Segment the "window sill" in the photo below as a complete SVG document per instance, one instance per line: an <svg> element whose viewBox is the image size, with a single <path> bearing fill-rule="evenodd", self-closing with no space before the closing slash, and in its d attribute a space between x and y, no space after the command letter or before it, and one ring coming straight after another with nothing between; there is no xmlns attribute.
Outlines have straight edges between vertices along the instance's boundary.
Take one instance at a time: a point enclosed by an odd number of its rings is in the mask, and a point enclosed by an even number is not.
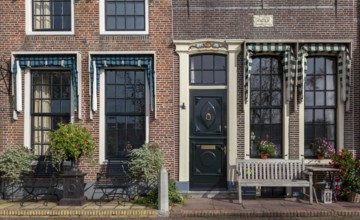
<svg viewBox="0 0 360 220"><path fill-rule="evenodd" d="M64 32L60 31L52 31L46 32L42 31L36 32L32 31L30 32L26 32L26 35L31 36L40 36L38 35L47 36L53 36L57 35L55 36L62 35L75 35L74 31L68 31Z"/></svg>
<svg viewBox="0 0 360 220"><path fill-rule="evenodd" d="M100 31L100 35L149 35L149 31Z"/></svg>

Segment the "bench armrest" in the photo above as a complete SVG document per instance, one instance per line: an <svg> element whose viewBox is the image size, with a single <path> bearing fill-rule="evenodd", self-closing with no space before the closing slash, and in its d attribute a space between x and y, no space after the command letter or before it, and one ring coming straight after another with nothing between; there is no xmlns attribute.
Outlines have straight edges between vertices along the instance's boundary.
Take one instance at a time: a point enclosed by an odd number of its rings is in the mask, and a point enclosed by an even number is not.
<svg viewBox="0 0 360 220"><path fill-rule="evenodd" d="M308 171L304 170L303 173L307 175L309 175L309 177L312 177L313 175L314 174L310 171Z"/></svg>

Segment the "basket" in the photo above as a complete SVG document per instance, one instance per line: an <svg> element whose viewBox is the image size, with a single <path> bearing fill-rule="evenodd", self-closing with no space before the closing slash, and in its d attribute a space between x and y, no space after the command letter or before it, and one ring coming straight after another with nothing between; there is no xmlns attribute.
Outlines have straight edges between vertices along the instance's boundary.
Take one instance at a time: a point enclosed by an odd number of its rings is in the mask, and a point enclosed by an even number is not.
<svg viewBox="0 0 360 220"><path fill-rule="evenodd" d="M360 203L360 194L358 193L352 192L347 195L347 199L349 202L356 203Z"/></svg>

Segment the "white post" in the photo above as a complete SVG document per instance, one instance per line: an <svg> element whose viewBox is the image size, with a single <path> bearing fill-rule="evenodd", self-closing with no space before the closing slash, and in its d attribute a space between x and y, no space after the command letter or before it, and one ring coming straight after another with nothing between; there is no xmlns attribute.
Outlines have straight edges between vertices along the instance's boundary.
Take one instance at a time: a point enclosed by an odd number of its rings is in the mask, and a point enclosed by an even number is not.
<svg viewBox="0 0 360 220"><path fill-rule="evenodd" d="M158 210L160 215L163 216L168 216L169 214L169 206L168 187L168 173L165 168L161 168L159 177L159 181L158 188L159 186L158 193Z"/></svg>

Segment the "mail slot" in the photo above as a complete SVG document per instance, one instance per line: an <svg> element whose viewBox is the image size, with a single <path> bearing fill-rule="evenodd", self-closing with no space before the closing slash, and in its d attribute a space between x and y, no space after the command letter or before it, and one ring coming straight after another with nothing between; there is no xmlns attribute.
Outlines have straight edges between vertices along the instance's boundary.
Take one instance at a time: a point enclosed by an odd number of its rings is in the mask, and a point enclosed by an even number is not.
<svg viewBox="0 0 360 220"><path fill-rule="evenodd" d="M216 149L216 145L201 145L201 150L215 150Z"/></svg>

